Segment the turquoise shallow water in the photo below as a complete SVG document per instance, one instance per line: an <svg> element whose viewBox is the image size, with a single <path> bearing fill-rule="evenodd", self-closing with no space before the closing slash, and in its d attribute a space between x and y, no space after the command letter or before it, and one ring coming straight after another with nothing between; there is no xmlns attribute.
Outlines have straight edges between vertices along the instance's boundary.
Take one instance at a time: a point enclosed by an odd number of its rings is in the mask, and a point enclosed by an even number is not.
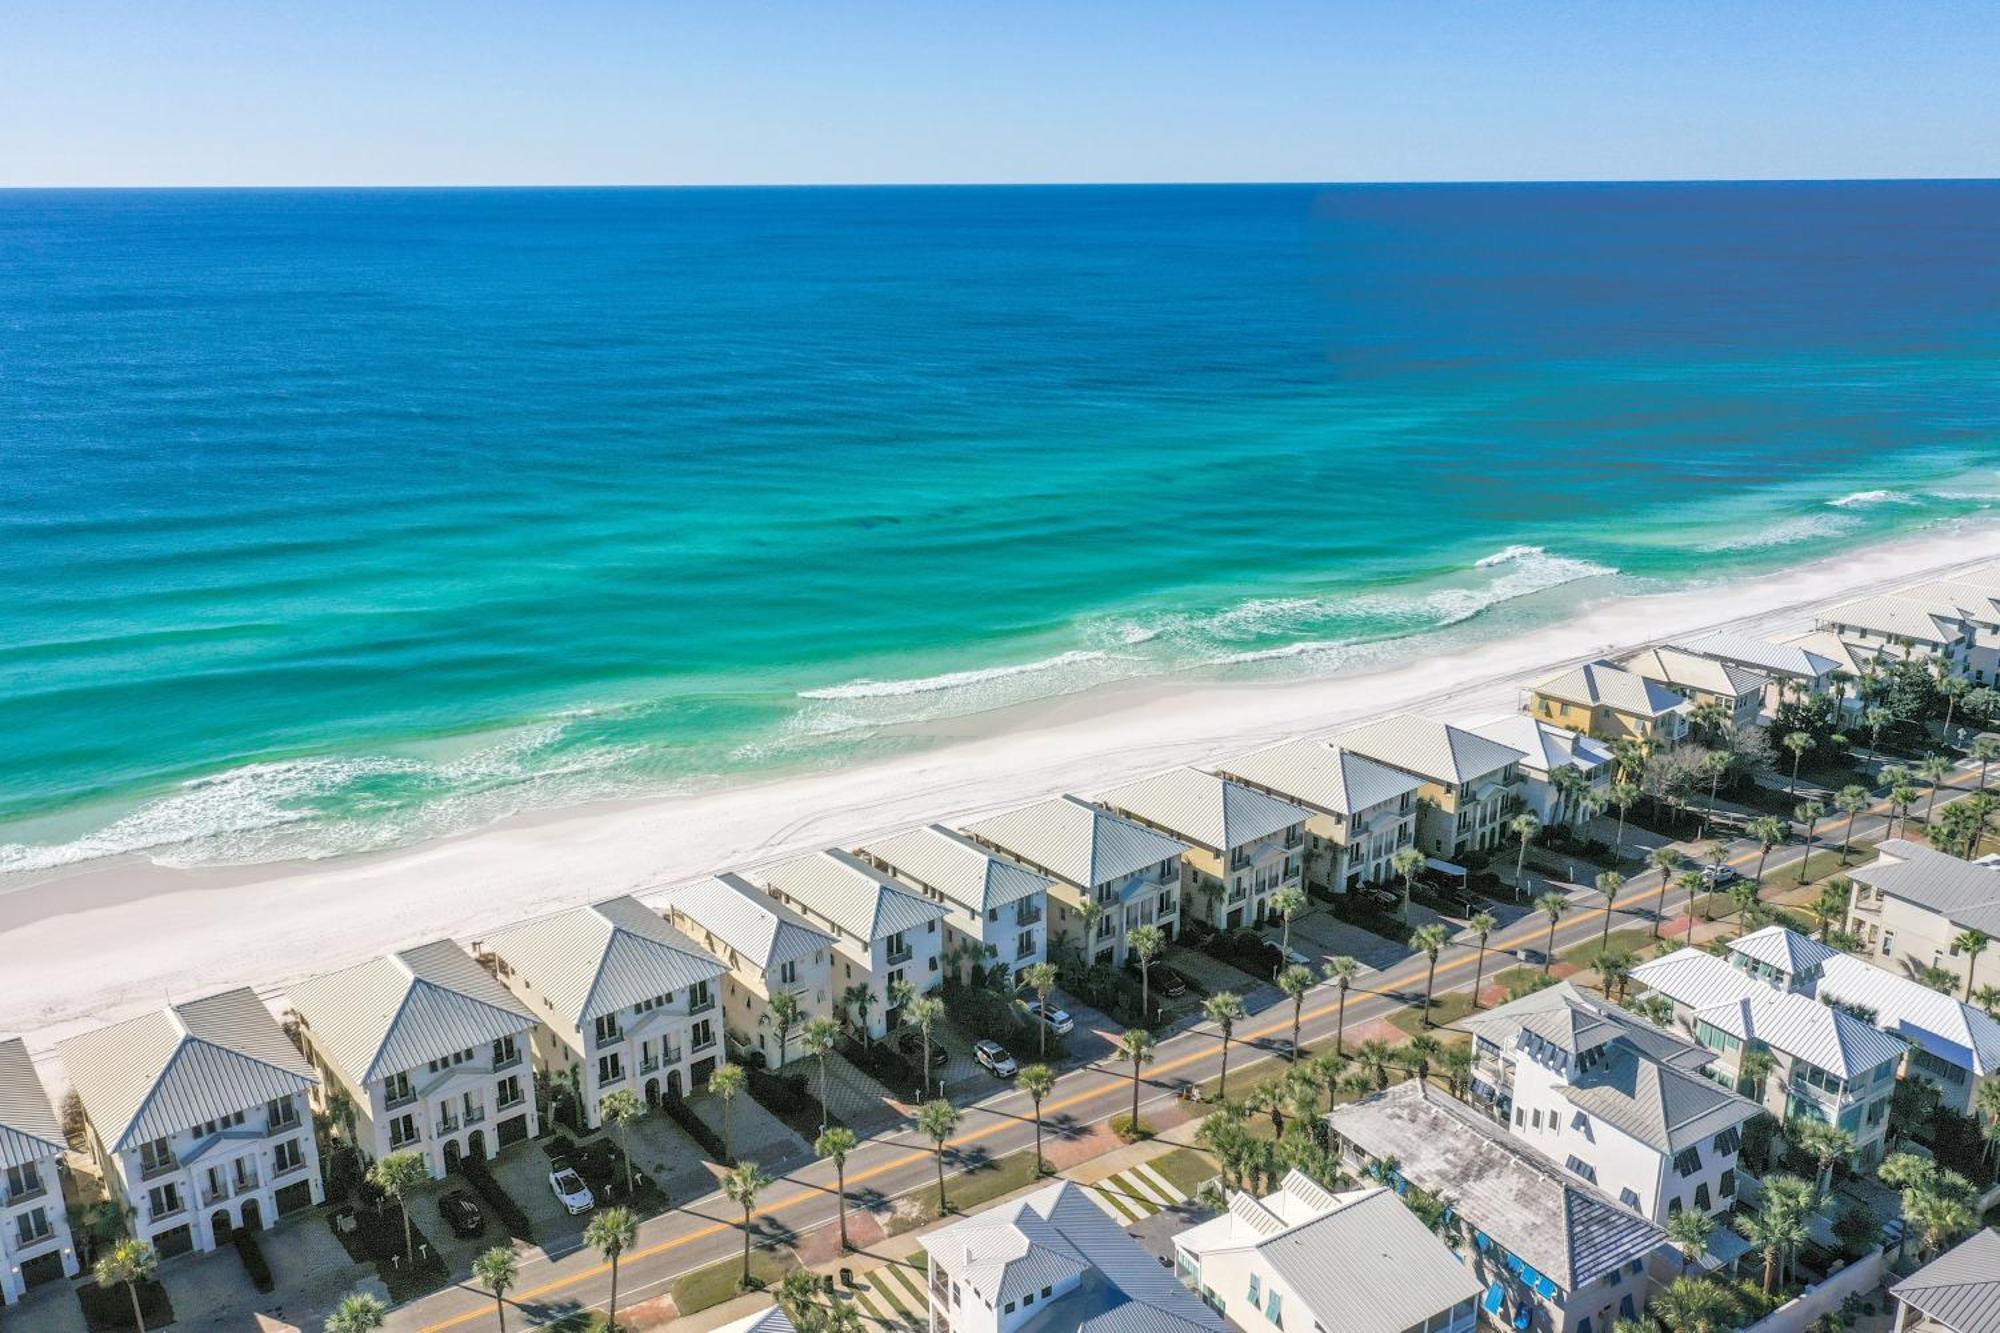
<svg viewBox="0 0 2000 1333"><path fill-rule="evenodd" d="M512 810L708 784L779 767L832 765L913 741L886 728L1172 671L1242 678L1332 671L1563 618L1586 598L1756 573L1988 509L2000 500L2000 188L1987 184L1715 186L0 193L0 812L0 868L33 869L132 850L183 863L338 854L463 829Z"/></svg>

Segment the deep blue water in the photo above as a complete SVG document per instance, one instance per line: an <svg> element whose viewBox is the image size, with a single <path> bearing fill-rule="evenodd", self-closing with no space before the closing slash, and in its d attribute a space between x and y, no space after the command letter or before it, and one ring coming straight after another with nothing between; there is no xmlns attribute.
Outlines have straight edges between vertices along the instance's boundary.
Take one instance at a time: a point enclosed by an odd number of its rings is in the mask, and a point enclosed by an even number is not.
<svg viewBox="0 0 2000 1333"><path fill-rule="evenodd" d="M831 765L899 743L879 731L1134 675L1319 673L1412 651L1428 636L1505 633L1621 590L1743 575L1990 508L2000 496L2000 185L1913 184L495 191L0 192L0 867L32 867L131 849L185 862L321 854L408 841L526 807L711 782L777 765Z"/></svg>

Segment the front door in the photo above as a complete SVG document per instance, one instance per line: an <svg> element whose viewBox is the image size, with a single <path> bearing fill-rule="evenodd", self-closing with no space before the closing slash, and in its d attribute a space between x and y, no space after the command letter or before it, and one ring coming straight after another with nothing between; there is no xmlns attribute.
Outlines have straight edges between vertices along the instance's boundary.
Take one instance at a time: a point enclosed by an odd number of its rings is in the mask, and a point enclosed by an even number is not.
<svg viewBox="0 0 2000 1333"><path fill-rule="evenodd" d="M473 1130L468 1137L467 1148L468 1155L476 1159L483 1159L487 1156L483 1130Z"/></svg>
<svg viewBox="0 0 2000 1333"><path fill-rule="evenodd" d="M263 1222L261 1215L261 1207L258 1199L253 1197L245 1200L242 1206L242 1227L247 1230L258 1230L262 1228Z"/></svg>
<svg viewBox="0 0 2000 1333"><path fill-rule="evenodd" d="M227 1243L232 1230L232 1225L229 1213L225 1208L217 1211L211 1217L211 1229L212 1247L217 1248Z"/></svg>
<svg viewBox="0 0 2000 1333"><path fill-rule="evenodd" d="M675 1101L681 1100L683 1096L682 1080L680 1070L674 1069L668 1072L667 1094L668 1098Z"/></svg>
<svg viewBox="0 0 2000 1333"><path fill-rule="evenodd" d="M447 1173L454 1171L458 1168L462 1153L459 1143L455 1140L449 1140L444 1144L443 1155L444 1165Z"/></svg>

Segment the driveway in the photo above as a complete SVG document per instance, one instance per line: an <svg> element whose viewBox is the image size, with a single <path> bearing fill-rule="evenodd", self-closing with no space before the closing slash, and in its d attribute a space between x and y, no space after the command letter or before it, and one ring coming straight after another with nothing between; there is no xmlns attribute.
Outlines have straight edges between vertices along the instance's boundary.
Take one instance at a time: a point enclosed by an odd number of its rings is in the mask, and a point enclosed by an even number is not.
<svg viewBox="0 0 2000 1333"><path fill-rule="evenodd" d="M574 1216L556 1199L549 1184L549 1157L540 1140L514 1144L488 1163L498 1187L504 1190L527 1217L538 1245L553 1256L579 1249L588 1216ZM488 1209L487 1230L494 1244L502 1243L503 1231Z"/></svg>
<svg viewBox="0 0 2000 1333"><path fill-rule="evenodd" d="M827 1056L826 1075L828 1110L863 1139L893 1128L901 1118L893 1103L890 1090L837 1051ZM816 1094L819 1085L816 1078L812 1086Z"/></svg>
<svg viewBox="0 0 2000 1333"><path fill-rule="evenodd" d="M748 1094L736 1097L732 1108L733 1128L728 1140L737 1160L754 1160L768 1171L774 1171L779 1164L813 1156L810 1146L795 1132ZM703 1089L688 1099L686 1105L720 1137L724 1137L725 1109L722 1099Z"/></svg>
<svg viewBox="0 0 2000 1333"><path fill-rule="evenodd" d="M1319 963L1338 955L1352 956L1368 969L1382 970L1402 962L1411 951L1400 942L1393 941L1340 919L1325 911L1316 911L1295 919L1291 928L1292 946ZM1413 903L1410 914L1410 929L1440 917L1419 905Z"/></svg>
<svg viewBox="0 0 2000 1333"><path fill-rule="evenodd" d="M669 1115L654 1112L631 1125L629 1137L631 1155L638 1167L656 1181L672 1200L678 1201L706 1194L716 1188L716 1174L700 1146ZM613 1142L619 1142L616 1132L609 1134Z"/></svg>
<svg viewBox="0 0 2000 1333"><path fill-rule="evenodd" d="M370 1266L353 1263L319 1210L315 1209L288 1217L259 1239L277 1287L271 1298L281 1301L268 1312L303 1329L318 1329L343 1298L356 1290L367 1291L387 1301L387 1290ZM423 1227L427 1236L450 1235L441 1224Z"/></svg>

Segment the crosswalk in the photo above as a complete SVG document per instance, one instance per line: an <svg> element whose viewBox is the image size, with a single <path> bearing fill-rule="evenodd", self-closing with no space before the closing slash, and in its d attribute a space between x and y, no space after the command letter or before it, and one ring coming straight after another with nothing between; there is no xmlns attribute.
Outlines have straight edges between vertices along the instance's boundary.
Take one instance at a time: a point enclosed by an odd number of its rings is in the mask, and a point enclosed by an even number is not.
<svg viewBox="0 0 2000 1333"><path fill-rule="evenodd" d="M928 1325L928 1299L925 1288L926 1278L922 1269L905 1263L889 1263L862 1274L850 1297L865 1317L886 1328L922 1328Z"/></svg>
<svg viewBox="0 0 2000 1333"><path fill-rule="evenodd" d="M1128 1226L1184 1200L1186 1195L1150 1164L1142 1163L1114 1174L1085 1188L1085 1193L1109 1216L1123 1226Z"/></svg>

